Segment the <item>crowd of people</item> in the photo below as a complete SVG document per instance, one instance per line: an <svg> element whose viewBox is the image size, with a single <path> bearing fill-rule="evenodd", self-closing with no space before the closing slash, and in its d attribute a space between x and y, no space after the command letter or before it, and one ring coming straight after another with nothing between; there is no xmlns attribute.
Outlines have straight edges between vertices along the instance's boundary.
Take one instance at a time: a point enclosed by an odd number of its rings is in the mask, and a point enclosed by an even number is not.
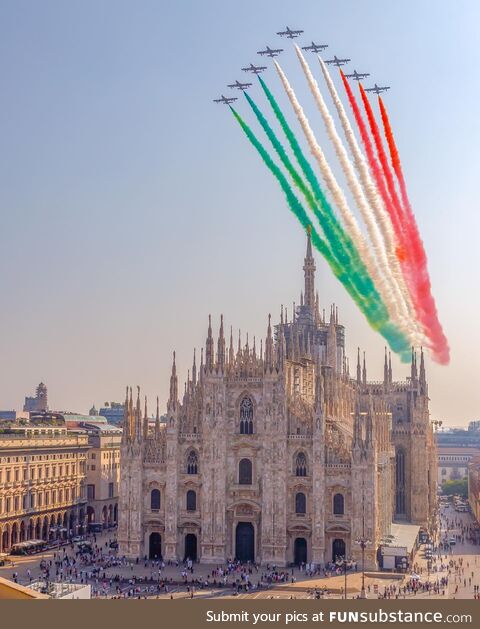
<svg viewBox="0 0 480 629"><path fill-rule="evenodd" d="M91 586L92 597L111 597L120 598L166 596L173 597L173 591L181 591L192 598L195 593L227 589L236 594L271 588L279 584L295 584L297 579L302 580L318 577L324 579L358 571L356 562L330 562L324 565L304 563L297 567L286 568L273 565L259 566L254 563L244 563L231 559L206 571L188 557L184 562L145 558L132 561L118 554L115 539L99 538L94 533L86 539L75 543L71 542L55 550L51 558L43 558L35 575L32 568L27 569L22 583L27 585L35 580L50 582L87 584ZM471 520L461 517L448 507L441 512L437 534L430 540L428 560L417 560L413 565L413 571L403 581L382 587L367 584L367 596L382 598L404 598L408 596L429 595L445 596L449 591L454 597L467 588L475 599L480 599L480 588L475 578L478 557L472 555L471 561L453 554L454 541L460 544L476 540L476 531ZM307 595L317 598L331 594L327 584L309 589ZM12 575L14 581L19 583L19 573L15 570Z"/></svg>

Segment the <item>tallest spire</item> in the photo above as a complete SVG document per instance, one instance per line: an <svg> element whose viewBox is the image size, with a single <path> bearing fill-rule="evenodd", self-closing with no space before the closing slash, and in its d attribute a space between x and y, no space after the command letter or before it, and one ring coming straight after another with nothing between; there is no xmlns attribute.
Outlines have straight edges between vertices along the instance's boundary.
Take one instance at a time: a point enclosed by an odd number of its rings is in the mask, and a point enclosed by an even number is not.
<svg viewBox="0 0 480 629"><path fill-rule="evenodd" d="M304 304L307 306L313 311L315 307L315 272L316 268L312 252L311 231L310 225L307 229L307 246L306 255L303 268L304 272L305 287L304 292Z"/></svg>

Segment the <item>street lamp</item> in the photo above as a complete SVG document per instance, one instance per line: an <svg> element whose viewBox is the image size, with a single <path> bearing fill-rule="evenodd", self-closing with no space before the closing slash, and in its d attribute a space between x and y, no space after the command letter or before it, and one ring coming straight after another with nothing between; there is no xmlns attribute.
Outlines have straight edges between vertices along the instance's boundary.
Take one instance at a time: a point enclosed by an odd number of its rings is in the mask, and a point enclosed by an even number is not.
<svg viewBox="0 0 480 629"><path fill-rule="evenodd" d="M362 509L362 535L355 540L355 544L359 545L361 549L362 553L362 583L360 597L362 599L366 599L365 580L365 548L373 542L370 539L366 537L365 530L365 511L364 490L364 486L362 483L362 500L363 504Z"/></svg>
<svg viewBox="0 0 480 629"><path fill-rule="evenodd" d="M343 598L347 600L347 562L346 555L344 556L337 556L337 558L335 562L337 566L342 566L344 570L344 581L345 579L344 588L344 594Z"/></svg>

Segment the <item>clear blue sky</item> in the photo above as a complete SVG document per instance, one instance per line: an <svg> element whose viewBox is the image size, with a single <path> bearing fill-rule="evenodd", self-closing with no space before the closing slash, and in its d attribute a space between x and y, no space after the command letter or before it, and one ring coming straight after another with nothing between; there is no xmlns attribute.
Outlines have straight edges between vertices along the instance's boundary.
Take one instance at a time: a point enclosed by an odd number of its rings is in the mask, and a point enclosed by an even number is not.
<svg viewBox="0 0 480 629"><path fill-rule="evenodd" d="M240 66L259 59L255 53L262 45L280 43L274 32L287 25L305 28L305 39L329 43L329 52L353 58L351 68L372 73L373 80L393 86L386 99L394 123L414 207L429 256L431 274L441 316L453 350L449 368L428 365L432 414L455 425L479 416L479 248L478 173L480 67L479 2L435 0L388 2L373 0L246 1L163 2L3 0L0 9L0 384L0 408L18 408L40 380L47 382L52 407L83 411L106 400L122 399L125 384L140 384L152 398L158 393L165 404L172 350L176 348L181 379L190 365L193 348L203 345L210 311L216 325L222 311L227 324L259 336L265 333L267 314L297 299L301 288L304 238L274 181L260 163L226 109L210 102L235 78L243 79ZM367 350L369 378L382 377L383 342L368 326L318 258L318 281L322 306L338 303L352 363L358 344ZM290 48L281 61L319 134L324 132ZM278 81L271 68L264 77L281 97ZM408 370L395 364L394 377L404 377ZM244 103L238 107L251 120ZM256 86L252 94L262 99Z"/></svg>

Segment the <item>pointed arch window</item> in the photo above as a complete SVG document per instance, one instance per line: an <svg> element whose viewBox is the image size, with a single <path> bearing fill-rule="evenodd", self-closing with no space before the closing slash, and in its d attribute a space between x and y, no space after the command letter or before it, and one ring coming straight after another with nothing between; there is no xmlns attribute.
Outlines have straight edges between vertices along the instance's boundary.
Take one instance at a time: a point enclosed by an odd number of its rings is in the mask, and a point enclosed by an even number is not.
<svg viewBox="0 0 480 629"><path fill-rule="evenodd" d="M333 511L334 515L344 515L344 498L343 494L339 493L336 493L333 498Z"/></svg>
<svg viewBox="0 0 480 629"><path fill-rule="evenodd" d="M406 469L405 452L402 448L398 448L396 452L395 463L395 475L396 487L395 506L396 514L400 516L406 515Z"/></svg>
<svg viewBox="0 0 480 629"><path fill-rule="evenodd" d="M298 492L295 496L295 513L298 514L306 514L306 497L304 493L302 492Z"/></svg>
<svg viewBox="0 0 480 629"><path fill-rule="evenodd" d="M303 452L299 452L296 457L295 462L295 473L297 477L303 477L307 476L307 462L305 454Z"/></svg>
<svg viewBox="0 0 480 629"><path fill-rule="evenodd" d="M196 511L197 505L197 499L196 492L193 490L188 490L186 496L186 510L189 511Z"/></svg>
<svg viewBox="0 0 480 629"><path fill-rule="evenodd" d="M160 492L158 489L153 489L151 492L151 509L152 511L156 511L160 510L161 501L161 497Z"/></svg>
<svg viewBox="0 0 480 629"><path fill-rule="evenodd" d="M249 397L244 397L240 404L240 434L253 434L253 413L254 409L252 399Z"/></svg>
<svg viewBox="0 0 480 629"><path fill-rule="evenodd" d="M244 458L239 461L239 484L246 485L252 485L252 463L250 459Z"/></svg>
<svg viewBox="0 0 480 629"><path fill-rule="evenodd" d="M192 475L198 474L198 457L197 453L193 450L191 450L188 454L187 459L187 463L186 468L187 474L194 474Z"/></svg>

